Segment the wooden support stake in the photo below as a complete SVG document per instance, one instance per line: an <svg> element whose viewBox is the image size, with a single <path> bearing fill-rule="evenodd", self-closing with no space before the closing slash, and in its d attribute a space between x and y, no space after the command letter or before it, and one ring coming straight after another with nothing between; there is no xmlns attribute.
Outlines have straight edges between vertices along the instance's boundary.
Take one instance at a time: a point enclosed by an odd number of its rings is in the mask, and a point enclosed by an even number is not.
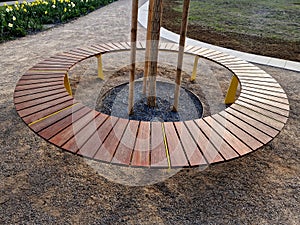
<svg viewBox="0 0 300 225"><path fill-rule="evenodd" d="M197 71L198 64L199 58L198 54L197 56L195 56L194 64L193 71L191 77L191 79L189 80L194 81L196 79Z"/></svg>
<svg viewBox="0 0 300 225"><path fill-rule="evenodd" d="M98 61L98 77L103 80L104 80L103 68L102 59L102 55L100 54L96 56Z"/></svg>
<svg viewBox="0 0 300 225"><path fill-rule="evenodd" d="M130 55L131 65L130 75L129 84L129 90L128 109L128 115L133 114L134 98L134 82L135 78L136 58L136 48L137 34L138 14L138 0L132 0L132 12L131 31L131 57Z"/></svg>
<svg viewBox="0 0 300 225"><path fill-rule="evenodd" d="M180 34L179 50L178 54L178 58L176 76L175 85L174 102L173 111L178 111L179 99L181 82L182 78L182 70L183 58L185 43L187 31L188 20L189 8L190 0L184 0L183 9L182 20Z"/></svg>
<svg viewBox="0 0 300 225"><path fill-rule="evenodd" d="M151 44L151 30L153 11L152 11L154 4L154 0L150 0L149 3L148 14L147 31L146 43L145 60L144 72L143 83L143 94L146 95L147 89L147 81L149 74L149 67L150 61L149 63L150 58Z"/></svg>
<svg viewBox="0 0 300 225"><path fill-rule="evenodd" d="M162 0L155 0L153 6L153 13L151 25L151 45L150 56L149 77L149 86L148 99L147 99L149 108L150 107L155 107L156 105L156 82L157 70L158 52L159 40L160 36L160 32L162 13Z"/></svg>

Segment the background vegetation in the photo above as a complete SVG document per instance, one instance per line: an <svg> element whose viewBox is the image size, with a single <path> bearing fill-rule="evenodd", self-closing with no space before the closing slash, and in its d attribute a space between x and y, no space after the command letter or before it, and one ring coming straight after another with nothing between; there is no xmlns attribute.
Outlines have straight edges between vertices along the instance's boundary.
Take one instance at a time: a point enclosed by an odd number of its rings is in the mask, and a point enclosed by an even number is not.
<svg viewBox="0 0 300 225"><path fill-rule="evenodd" d="M24 1L21 3L17 2L13 5L5 5L2 7L0 7L0 42L18 37L25 36L26 34L43 30L45 24L56 24L68 21L72 19L88 13L98 8L108 4L116 0L37 0L31 3Z"/></svg>

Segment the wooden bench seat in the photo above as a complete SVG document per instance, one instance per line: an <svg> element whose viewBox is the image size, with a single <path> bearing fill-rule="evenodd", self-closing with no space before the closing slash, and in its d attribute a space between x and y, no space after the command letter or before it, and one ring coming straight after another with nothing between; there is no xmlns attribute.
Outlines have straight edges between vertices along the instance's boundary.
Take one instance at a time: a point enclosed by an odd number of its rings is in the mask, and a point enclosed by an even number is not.
<svg viewBox="0 0 300 225"><path fill-rule="evenodd" d="M35 65L24 74L16 85L14 96L15 108L22 119L34 132L55 145L65 150L77 155L102 162L135 167L162 168L191 167L226 161L245 155L256 150L271 141L283 128L288 119L289 113L289 102L284 91L274 78L259 68L247 62L224 53L209 49L192 46L186 46L185 53L211 60L227 68L238 78L241 88L241 93L237 100L225 110L213 115L195 120L176 122L150 122L129 120L106 115L98 112L82 104L71 96L66 83L68 71L76 64L88 58L114 52L130 50L130 42L96 44L91 46L74 49L53 56ZM171 43L160 43L160 51L178 51L178 45ZM146 44L142 42L137 42L137 49L144 51Z"/></svg>

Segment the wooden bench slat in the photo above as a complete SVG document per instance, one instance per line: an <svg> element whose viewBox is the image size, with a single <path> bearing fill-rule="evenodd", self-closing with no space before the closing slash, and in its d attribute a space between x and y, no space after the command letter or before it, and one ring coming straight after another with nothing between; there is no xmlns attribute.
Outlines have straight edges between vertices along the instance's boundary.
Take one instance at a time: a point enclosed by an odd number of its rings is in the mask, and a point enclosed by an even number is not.
<svg viewBox="0 0 300 225"><path fill-rule="evenodd" d="M112 122L110 127L104 129L110 129L110 131L107 137L94 157L94 159L100 160L106 162L110 163L112 159L119 144L128 123L128 120L123 119L119 119L115 117L114 117L113 121L117 123L113 124Z"/></svg>
<svg viewBox="0 0 300 225"><path fill-rule="evenodd" d="M43 137L48 140L62 131L66 128L70 126L75 122L86 115L87 114L91 112L90 108L84 107L80 109L73 112L72 112L66 116L64 114L60 115L58 115L48 118L42 122L44 123L37 127L40 131L37 133ZM62 117L64 118L59 118Z"/></svg>
<svg viewBox="0 0 300 225"><path fill-rule="evenodd" d="M65 74L61 73L59 74L46 74L48 75L42 74L27 75L23 75L21 79L19 80L34 80L45 79L60 78L65 76Z"/></svg>
<svg viewBox="0 0 300 225"><path fill-rule="evenodd" d="M168 42L159 42L159 49L162 50L166 50L167 48L167 46Z"/></svg>
<svg viewBox="0 0 300 225"><path fill-rule="evenodd" d="M81 104L75 104L68 108L64 110L63 110L56 114L31 125L30 128L36 132L37 133L38 133L44 129L48 128L49 127L54 124L59 122L61 124L57 124L53 127L52 127L48 129L52 132L57 132L61 129L62 129L66 126L64 120L68 120L65 118L69 117L70 121L69 119L70 123L66 125L68 126L72 121L75 121L71 118L75 119L75 115L74 117L72 117L75 112L82 110L87 107ZM46 135L42 135L44 138L49 139L51 136L50 137L45 134ZM46 131L44 132L49 134L49 132ZM53 136L55 133L52 135Z"/></svg>
<svg viewBox="0 0 300 225"><path fill-rule="evenodd" d="M239 111L231 107L232 108L228 108L224 111L226 111L238 118L244 121L249 124L258 129L266 134L271 137L275 137L278 133L277 129L274 128L265 124L266 123L262 123L262 121L258 120L247 115L242 112L242 113Z"/></svg>
<svg viewBox="0 0 300 225"><path fill-rule="evenodd" d="M213 51L206 53L202 53L202 55L208 58L213 59L214 57L221 56L225 56L224 53L217 51L213 50Z"/></svg>
<svg viewBox="0 0 300 225"><path fill-rule="evenodd" d="M70 100L74 100L71 97L66 94L65 96L61 98L55 99L42 103L38 105L35 105L31 107L20 110L18 110L18 112L21 117L25 117L35 113L46 109L51 108L51 107L61 103Z"/></svg>
<svg viewBox="0 0 300 225"><path fill-rule="evenodd" d="M109 45L109 43L100 43L102 44L97 45L105 48L109 51L112 52L117 50L115 46L111 45L113 46Z"/></svg>
<svg viewBox="0 0 300 225"><path fill-rule="evenodd" d="M131 48L130 43L126 42L121 42L118 44L122 44L120 45L124 46L125 49L130 49Z"/></svg>
<svg viewBox="0 0 300 225"><path fill-rule="evenodd" d="M86 57L89 57L99 53L99 51L94 50L86 48L80 47L82 48L73 49L72 53L73 52L83 54L88 56Z"/></svg>
<svg viewBox="0 0 300 225"><path fill-rule="evenodd" d="M228 113L227 111L223 111L218 114L235 125L264 144L268 143L272 138L272 135L268 135L262 131L260 130L267 130L263 128L260 129L256 127L261 127L265 124L262 124L236 111L232 110L228 110ZM274 130L273 130L273 134L274 134L278 131ZM239 135L240 138L244 135Z"/></svg>
<svg viewBox="0 0 300 225"><path fill-rule="evenodd" d="M280 85L277 83L272 83L260 81L249 80L245 80L244 79L243 84L253 84L259 86L268 87L277 88L281 89Z"/></svg>
<svg viewBox="0 0 300 225"><path fill-rule="evenodd" d="M16 110L23 110L29 108L31 108L38 105L43 104L47 102L62 98L69 96L68 93L66 93L65 91L60 93L49 95L51 96L47 96L35 99L25 102L20 103L15 105Z"/></svg>
<svg viewBox="0 0 300 225"><path fill-rule="evenodd" d="M120 142L113 158L111 161L111 162L115 164L130 165L132 154L135 144L137 134L139 125L139 121L130 120L122 138Z"/></svg>
<svg viewBox="0 0 300 225"><path fill-rule="evenodd" d="M68 57L60 55L56 55L49 58L50 61L54 60L54 61L73 63L77 63L77 59L75 58Z"/></svg>
<svg viewBox="0 0 300 225"><path fill-rule="evenodd" d="M59 82L43 83L34 84L26 85L21 85L16 87L15 89L16 93L18 91L23 91L31 89L35 89L47 87L52 86L57 86L62 85L62 83L60 80Z"/></svg>
<svg viewBox="0 0 300 225"><path fill-rule="evenodd" d="M25 123L29 124L38 120L45 117L64 109L65 108L69 107L76 103L76 102L73 98L69 97L66 98L58 100L55 100L52 105L49 106L51 107L41 109L41 110L29 115L22 118L23 119Z"/></svg>
<svg viewBox="0 0 300 225"><path fill-rule="evenodd" d="M286 104L287 104L288 106L289 102L287 98L278 97L270 95L264 94L259 93L245 90L243 90L242 93L245 94L257 97L264 99L270 100L281 103Z"/></svg>
<svg viewBox="0 0 300 225"><path fill-rule="evenodd" d="M236 65L240 63L244 63L244 61L238 58L234 57L223 57L225 58L221 58L216 61L220 62L223 65L227 67L230 67L232 65Z"/></svg>
<svg viewBox="0 0 300 225"><path fill-rule="evenodd" d="M191 136L188 130L183 122L174 122L174 124L178 133L179 136L184 150L186 154L186 156L190 165L193 166L199 165L203 165L207 164L205 159L201 153L197 145Z"/></svg>
<svg viewBox="0 0 300 225"><path fill-rule="evenodd" d="M115 117L108 117L102 125L98 128L96 132L94 132L86 142L80 148L77 154L81 155L85 157L94 158L95 155L99 149L103 144L110 133L114 126L117 121L117 118ZM110 144L114 144L116 143L112 143Z"/></svg>
<svg viewBox="0 0 300 225"><path fill-rule="evenodd" d="M181 167L188 166L189 164L187 160L183 149L177 134L175 128L174 124L171 122L167 122L165 123L164 124L164 128L167 142L171 165L173 167Z"/></svg>
<svg viewBox="0 0 300 225"><path fill-rule="evenodd" d="M120 50L124 50L128 49L128 48L122 45L120 41L120 43L112 43L120 49Z"/></svg>
<svg viewBox="0 0 300 225"><path fill-rule="evenodd" d="M109 50L111 51L115 51L119 50L118 47L117 47L112 43L106 43L102 45L108 46ZM136 42L137 47L138 49L138 43L140 42Z"/></svg>
<svg viewBox="0 0 300 225"><path fill-rule="evenodd" d="M15 104L23 103L26 102L34 100L39 98L43 98L44 97L53 95L61 93L66 92L65 88L59 88L61 89L56 89L39 93L35 93L31 95L27 95L19 97L16 96L14 100Z"/></svg>
<svg viewBox="0 0 300 225"><path fill-rule="evenodd" d="M279 108L285 110L289 110L289 105L284 103L278 102L273 100L263 99L262 98L251 95L245 93L241 93L240 96L241 97L249 99L255 101L265 104Z"/></svg>
<svg viewBox="0 0 300 225"><path fill-rule="evenodd" d="M31 71L35 71L39 72L43 71L51 73L54 72L61 72L59 73L64 72L68 69L64 68L58 68L60 67L56 68L51 68L44 66L46 67L33 67L32 66Z"/></svg>
<svg viewBox="0 0 300 225"><path fill-rule="evenodd" d="M235 103L239 105L250 109L254 111L264 115L273 119L279 121L283 123L286 123L287 121L287 117L280 115L276 113L274 113L270 111L253 105L242 101L237 100Z"/></svg>
<svg viewBox="0 0 300 225"><path fill-rule="evenodd" d="M102 45L98 44L96 45L92 45L91 47L96 50L99 51L99 54L103 54L110 51L110 50L107 46L105 47Z"/></svg>
<svg viewBox="0 0 300 225"><path fill-rule="evenodd" d="M243 142L249 146L252 150L255 150L262 146L263 146L263 142L257 141L260 140L253 137L257 136L262 134L262 132L256 130L248 127L244 122L239 120L236 118L235 120L228 118L227 114L223 113L224 117L220 116L223 114L216 114L212 115L213 120L214 119L233 134ZM269 138L266 134L265 136L270 140L270 136ZM247 128L244 131L242 127ZM252 133L256 133L251 135L249 134L250 133ZM247 130L249 133L247 133L246 134Z"/></svg>
<svg viewBox="0 0 300 225"><path fill-rule="evenodd" d="M140 122L140 126L139 127L136 141L133 153L131 162L131 166L142 167L149 167L150 165L150 122Z"/></svg>
<svg viewBox="0 0 300 225"><path fill-rule="evenodd" d="M56 145L61 147L62 146L70 139L75 135L88 124L96 117L100 114L99 113L95 111L90 111L82 117L77 120L63 130L58 133L49 140Z"/></svg>
<svg viewBox="0 0 300 225"><path fill-rule="evenodd" d="M281 130L283 128L284 124L269 117L263 115L250 109L243 106L237 105L238 104L234 104L230 107L242 113L247 115L248 116L253 118L277 130Z"/></svg>
<svg viewBox="0 0 300 225"><path fill-rule="evenodd" d="M272 87L260 86L259 85L249 84L243 83L242 86L242 88L246 87L258 89L256 90L266 91L264 90L269 91L276 92L285 94L285 92L280 88L274 87L276 88Z"/></svg>
<svg viewBox="0 0 300 225"><path fill-rule="evenodd" d="M277 97L283 98L287 98L287 95L285 93L279 92L275 92L270 90L266 90L258 89L250 87L247 87L243 85L242 90L243 93L244 91L244 90L253 92L257 93L264 94Z"/></svg>
<svg viewBox="0 0 300 225"><path fill-rule="evenodd" d="M53 78L46 78L34 79L28 80L30 79L20 79L18 83L18 85L23 86L37 84L41 84L57 82L62 82L64 78L65 77L59 76L61 77Z"/></svg>
<svg viewBox="0 0 300 225"><path fill-rule="evenodd" d="M180 138L182 144L186 154L188 160L191 166L202 165L206 165L207 163L205 159L193 138L190 133L185 123L181 122L176 122L174 123Z"/></svg>
<svg viewBox="0 0 300 225"><path fill-rule="evenodd" d="M185 121L186 126L190 132L193 137L193 138L199 147L206 160L209 164L219 162L224 161L224 159L216 149L213 145L204 134L201 129L197 126L195 121Z"/></svg>
<svg viewBox="0 0 300 225"><path fill-rule="evenodd" d="M270 75L262 71L254 73L252 71L252 73L240 71L234 71L234 74L239 77L254 77L259 78L257 77L262 78L273 78ZM230 67L229 69L231 70Z"/></svg>
<svg viewBox="0 0 300 225"><path fill-rule="evenodd" d="M283 116L288 117L289 115L289 111L284 109L280 109L280 108L269 105L255 101L251 100L252 99L245 98L241 96L237 99L240 101L244 101L242 102L248 103L252 105L257 106L261 108L265 109L271 112L276 113Z"/></svg>
<svg viewBox="0 0 300 225"><path fill-rule="evenodd" d="M85 143L96 131L104 122L107 118L109 116L102 114L98 114L95 118L90 121L87 125L80 130L70 139L61 147L69 151L74 152L78 152L79 150Z"/></svg>
<svg viewBox="0 0 300 225"><path fill-rule="evenodd" d="M25 96L29 96L35 94L43 93L44 92L51 91L59 89L65 89L64 85L60 83L59 85L50 86L42 87L38 87L34 89L22 90L18 90L20 91L15 90L14 94L14 98L17 98Z"/></svg>
<svg viewBox="0 0 300 225"><path fill-rule="evenodd" d="M49 58L39 63L38 65L52 65L67 66L71 66L75 64L72 62L66 61L59 59L51 59Z"/></svg>
<svg viewBox="0 0 300 225"><path fill-rule="evenodd" d="M187 51L185 52L196 55L196 52L200 50L201 49L203 49L201 47L197 46L192 46L192 48L191 48Z"/></svg>
<svg viewBox="0 0 300 225"><path fill-rule="evenodd" d="M259 81L271 83L277 83L276 80L270 77L266 78L267 77L262 77L246 76L241 75L240 74L239 79L241 82L246 81Z"/></svg>
<svg viewBox="0 0 300 225"><path fill-rule="evenodd" d="M151 167L168 167L168 161L166 153L166 149L165 147L163 133L162 128L162 124L159 122L152 122L151 125Z"/></svg>
<svg viewBox="0 0 300 225"><path fill-rule="evenodd" d="M235 151L236 152L241 156L248 153L252 151L245 143L240 140L228 130L226 128L226 124L222 124L222 125L217 122L211 117L205 117L204 120L211 126L209 127L213 127L214 131L219 134L219 136L229 144ZM223 125L225 125L225 126L221 126Z"/></svg>
<svg viewBox="0 0 300 225"><path fill-rule="evenodd" d="M83 54L76 53L70 52L64 52L57 55L59 56L66 57L70 59L76 59L77 61L78 62L85 58L86 56Z"/></svg>
<svg viewBox="0 0 300 225"><path fill-rule="evenodd" d="M224 139L220 136L203 120L196 120L197 125L198 125L203 132L208 138L209 140L215 147L224 158L224 159L228 160L240 156L235 151L228 143L224 141Z"/></svg>

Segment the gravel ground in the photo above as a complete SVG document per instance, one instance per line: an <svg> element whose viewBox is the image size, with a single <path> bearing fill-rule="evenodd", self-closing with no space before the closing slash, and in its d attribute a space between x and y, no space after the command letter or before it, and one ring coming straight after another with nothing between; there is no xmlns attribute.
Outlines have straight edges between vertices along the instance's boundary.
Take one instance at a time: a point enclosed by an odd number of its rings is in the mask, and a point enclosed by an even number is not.
<svg viewBox="0 0 300 225"><path fill-rule="evenodd" d="M299 133L300 121L300 74L290 71L260 66L275 78L287 92L291 107L290 119L280 134L270 143L256 152L236 160L203 168L187 169L176 171L158 171L138 170L92 163L89 161L62 151L34 134L22 121L18 116L13 105L13 92L17 81L25 71L44 58L67 49L106 41L127 41L129 37L129 20L130 0L119 0L119 1L75 21L32 36L9 42L0 45L1 78L0 89L0 147L0 224L174 224L300 224L300 203L299 194L300 184L300 159L299 155L300 143ZM155 182L145 186L132 186L144 183L141 178ZM169 179L164 179L172 175Z"/></svg>

